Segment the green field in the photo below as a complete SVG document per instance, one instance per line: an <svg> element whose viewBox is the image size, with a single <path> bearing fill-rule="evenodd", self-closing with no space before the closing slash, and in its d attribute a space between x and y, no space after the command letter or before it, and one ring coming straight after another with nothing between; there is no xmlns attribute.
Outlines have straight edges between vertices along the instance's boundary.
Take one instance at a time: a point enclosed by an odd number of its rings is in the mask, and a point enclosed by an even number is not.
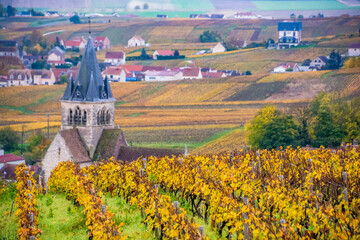
<svg viewBox="0 0 360 240"><path fill-rule="evenodd" d="M329 10L333 9L336 10L345 9L349 9L352 8L347 6L343 4L342 4L335 0L331 0L309 1L258 1L256 0L251 2L259 9L256 10L295 10Z"/></svg>

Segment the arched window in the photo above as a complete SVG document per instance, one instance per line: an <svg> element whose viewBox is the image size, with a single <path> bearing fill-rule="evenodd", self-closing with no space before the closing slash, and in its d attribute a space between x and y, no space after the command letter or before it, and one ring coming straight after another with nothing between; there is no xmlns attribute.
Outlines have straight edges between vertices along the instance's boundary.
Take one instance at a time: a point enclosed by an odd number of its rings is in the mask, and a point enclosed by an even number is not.
<svg viewBox="0 0 360 240"><path fill-rule="evenodd" d="M97 114L97 125L101 125L101 111L99 110Z"/></svg>
<svg viewBox="0 0 360 240"><path fill-rule="evenodd" d="M69 115L68 122L69 124L73 124L73 113L72 109L69 109Z"/></svg>
<svg viewBox="0 0 360 240"><path fill-rule="evenodd" d="M106 112L106 124L110 124L110 120L111 116L109 110Z"/></svg>
<svg viewBox="0 0 360 240"><path fill-rule="evenodd" d="M82 120L81 115L81 111L79 107L76 107L74 117L74 124L81 124Z"/></svg>
<svg viewBox="0 0 360 240"><path fill-rule="evenodd" d="M106 123L105 118L105 112L106 114L105 109L102 109L101 114L101 124L105 124Z"/></svg>
<svg viewBox="0 0 360 240"><path fill-rule="evenodd" d="M85 109L84 112L82 119L82 124L85 125L86 125L87 121L87 113Z"/></svg>

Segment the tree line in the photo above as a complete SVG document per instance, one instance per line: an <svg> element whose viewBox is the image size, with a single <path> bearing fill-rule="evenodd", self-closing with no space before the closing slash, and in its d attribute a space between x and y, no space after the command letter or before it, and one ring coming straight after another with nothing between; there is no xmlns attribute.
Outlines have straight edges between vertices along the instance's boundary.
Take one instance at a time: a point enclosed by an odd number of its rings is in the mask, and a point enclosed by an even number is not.
<svg viewBox="0 0 360 240"><path fill-rule="evenodd" d="M260 110L251 122L246 127L248 134L248 141L252 148L272 149L289 146L307 146L318 147L322 146L327 147L336 147L340 146L342 142L350 142L355 139L360 140L360 96L351 100L344 100L335 94L330 94L320 93L309 105L295 109L288 113L281 112L275 106L271 105L265 107Z"/></svg>

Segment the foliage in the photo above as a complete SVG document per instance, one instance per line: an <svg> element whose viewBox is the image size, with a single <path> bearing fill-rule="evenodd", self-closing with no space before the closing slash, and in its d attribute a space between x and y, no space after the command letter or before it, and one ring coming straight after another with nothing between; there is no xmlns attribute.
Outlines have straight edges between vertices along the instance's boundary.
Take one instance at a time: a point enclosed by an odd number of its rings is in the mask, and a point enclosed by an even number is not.
<svg viewBox="0 0 360 240"><path fill-rule="evenodd" d="M30 236L35 236L41 234L41 230L37 227L38 223L38 219L39 211L37 208L37 198L38 191L36 183L33 177L33 172L28 170L28 169L24 163L17 165L16 170L16 177L17 181L16 186L17 192L16 201L17 209L15 214L18 219L18 231L17 231L19 239L25 240L30 238Z"/></svg>
<svg viewBox="0 0 360 240"><path fill-rule="evenodd" d="M44 155L47 149L51 142L51 141L42 135L37 135L33 134L35 135L30 136L28 140L28 144L26 149L26 153L24 154L26 162L31 165L35 163L36 161L41 159Z"/></svg>
<svg viewBox="0 0 360 240"><path fill-rule="evenodd" d="M13 130L10 127L6 127L0 130L0 143L4 148L5 151L12 151L17 149L20 141L20 138L17 132Z"/></svg>
<svg viewBox="0 0 360 240"><path fill-rule="evenodd" d="M298 15L298 19L304 19L304 16L300 14Z"/></svg>
<svg viewBox="0 0 360 240"><path fill-rule="evenodd" d="M330 54L329 57L328 62L325 67L327 69L331 69L331 70L335 69L339 69L343 64L342 58L338 51L336 53L334 49Z"/></svg>
<svg viewBox="0 0 360 240"><path fill-rule="evenodd" d="M7 8L7 15L8 17L15 16L16 12L16 8L15 8L10 5L8 5Z"/></svg>
<svg viewBox="0 0 360 240"><path fill-rule="evenodd" d="M44 13L36 11L32 8L28 10L31 14L33 16L44 16Z"/></svg>
<svg viewBox="0 0 360 240"><path fill-rule="evenodd" d="M68 82L68 78L67 75L61 75L59 79L60 84L64 84Z"/></svg>
<svg viewBox="0 0 360 240"><path fill-rule="evenodd" d="M143 9L145 10L149 9L149 4L145 3L143 5Z"/></svg>
<svg viewBox="0 0 360 240"><path fill-rule="evenodd" d="M252 75L251 71L247 70L245 73L245 75Z"/></svg>
<svg viewBox="0 0 360 240"><path fill-rule="evenodd" d="M259 42L261 43L256 42L252 42L246 46L245 49L249 49L254 48L264 47L266 46L266 42Z"/></svg>
<svg viewBox="0 0 360 240"><path fill-rule="evenodd" d="M69 21L74 23L75 24L80 24L81 22L80 17L77 15L72 16L69 20Z"/></svg>
<svg viewBox="0 0 360 240"><path fill-rule="evenodd" d="M260 148L262 140L264 139L266 125L275 117L280 115L280 112L275 108L277 107L269 105L263 108L259 110L259 111L249 125L246 126L246 130L248 133L248 141L251 146L258 148Z"/></svg>
<svg viewBox="0 0 360 240"><path fill-rule="evenodd" d="M47 67L47 61L45 60L37 60L37 61L31 64L31 68L34 69L46 69Z"/></svg>
<svg viewBox="0 0 360 240"><path fill-rule="evenodd" d="M300 65L303 66L310 66L311 61L312 63L311 59L308 59L304 60L304 62Z"/></svg>
<svg viewBox="0 0 360 240"><path fill-rule="evenodd" d="M360 57L358 56L356 57L349 57L344 63L343 69L344 68L360 68Z"/></svg>
<svg viewBox="0 0 360 240"><path fill-rule="evenodd" d="M5 12L3 4L0 4L0 17L3 17L5 14Z"/></svg>
<svg viewBox="0 0 360 240"><path fill-rule="evenodd" d="M243 40L239 38L234 36L231 36L227 38L226 39L224 42L224 46L226 47L227 51L237 50L238 49L243 47L244 42Z"/></svg>
<svg viewBox="0 0 360 240"><path fill-rule="evenodd" d="M61 162L51 173L51 175L48 181L48 185L51 191L62 192L66 194L70 198L74 199L80 205L84 206L84 212L86 215L86 224L88 227L89 233L89 237L96 239L119 239L123 240L127 238L119 236L119 228L122 224L118 227L112 218L113 214L107 209L103 207L104 205L101 199L102 195L102 191L97 194L95 192L94 186L89 178L85 174L85 172L80 170L80 167L73 162L67 161L69 162Z"/></svg>
<svg viewBox="0 0 360 240"><path fill-rule="evenodd" d="M291 13L290 17L291 19L295 19L296 17L295 13Z"/></svg>
<svg viewBox="0 0 360 240"><path fill-rule="evenodd" d="M222 39L219 33L214 31L207 31L209 30L205 31L204 30L203 34L200 35L200 42L204 43L207 42L220 42Z"/></svg>

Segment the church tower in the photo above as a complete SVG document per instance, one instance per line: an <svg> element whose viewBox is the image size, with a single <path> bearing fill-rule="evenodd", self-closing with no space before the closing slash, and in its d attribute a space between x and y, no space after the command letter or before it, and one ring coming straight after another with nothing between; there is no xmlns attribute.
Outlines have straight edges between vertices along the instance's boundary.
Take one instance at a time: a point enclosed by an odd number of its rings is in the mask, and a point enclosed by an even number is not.
<svg viewBox="0 0 360 240"><path fill-rule="evenodd" d="M67 87L61 101L62 130L73 129L77 129L86 147L90 157L92 158L103 131L105 129L114 129L114 104L116 100L113 97L108 80L107 79L103 80L93 45L93 41L91 37L89 37L76 79L74 80L72 75L68 81Z"/></svg>

